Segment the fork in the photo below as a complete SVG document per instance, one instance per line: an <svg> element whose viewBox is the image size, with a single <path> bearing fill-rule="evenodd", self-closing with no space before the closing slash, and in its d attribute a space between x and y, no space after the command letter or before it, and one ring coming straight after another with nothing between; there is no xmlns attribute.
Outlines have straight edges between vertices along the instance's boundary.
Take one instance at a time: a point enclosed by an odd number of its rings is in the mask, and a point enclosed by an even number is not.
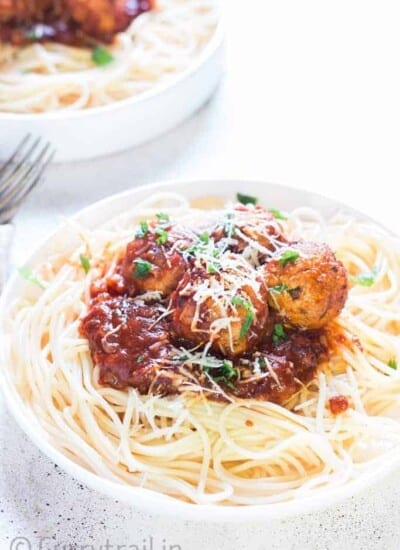
<svg viewBox="0 0 400 550"><path fill-rule="evenodd" d="M0 169L0 289L3 285L6 278L10 252L10 247L14 231L12 220L25 199L42 180L46 169L53 159L55 152L50 143L44 141L40 138L34 138L29 134L24 137L10 157Z"/></svg>

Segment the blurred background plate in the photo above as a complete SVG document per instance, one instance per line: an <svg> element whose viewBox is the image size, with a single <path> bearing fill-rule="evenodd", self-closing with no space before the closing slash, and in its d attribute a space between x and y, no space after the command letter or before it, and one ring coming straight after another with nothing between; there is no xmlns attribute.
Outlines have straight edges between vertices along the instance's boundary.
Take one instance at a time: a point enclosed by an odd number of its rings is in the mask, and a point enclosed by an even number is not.
<svg viewBox="0 0 400 550"><path fill-rule="evenodd" d="M28 133L39 136L51 142L57 151L55 162L67 162L104 156L128 149L150 140L175 127L191 115L207 101L215 90L221 77L223 65L223 30L220 22L211 40L202 53L195 59L188 69L166 83L140 95L105 106L78 111L58 112L39 114L22 114L0 113L0 160L4 160L9 156L16 144Z"/></svg>

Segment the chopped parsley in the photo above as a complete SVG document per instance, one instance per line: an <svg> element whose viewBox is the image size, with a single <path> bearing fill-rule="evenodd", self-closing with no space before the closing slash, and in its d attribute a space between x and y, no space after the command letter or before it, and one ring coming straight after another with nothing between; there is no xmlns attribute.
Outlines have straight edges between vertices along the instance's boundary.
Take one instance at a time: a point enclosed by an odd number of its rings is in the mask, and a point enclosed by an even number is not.
<svg viewBox="0 0 400 550"><path fill-rule="evenodd" d="M272 339L274 343L278 343L286 340L287 339L287 335L282 324L275 324L272 336Z"/></svg>
<svg viewBox="0 0 400 550"><path fill-rule="evenodd" d="M38 286L43 289L45 289L45 286L33 272L30 268L26 267L20 267L18 270L20 276L26 280Z"/></svg>
<svg viewBox="0 0 400 550"><path fill-rule="evenodd" d="M196 253L201 251L201 246L197 245L192 245L192 246L188 248L183 251L186 256L196 256Z"/></svg>
<svg viewBox="0 0 400 550"><path fill-rule="evenodd" d="M81 254L80 257L80 261L81 265L85 272L87 274L91 268L91 264L89 258Z"/></svg>
<svg viewBox="0 0 400 550"><path fill-rule="evenodd" d="M144 357L143 355L139 355L136 361L137 365L138 364L142 363L144 361Z"/></svg>
<svg viewBox="0 0 400 550"><path fill-rule="evenodd" d="M244 339L250 328L254 320L253 306L251 302L239 296L234 296L231 301L232 305L239 306L245 308L246 312L246 316L241 328L240 334L239 336L240 340Z"/></svg>
<svg viewBox="0 0 400 550"><path fill-rule="evenodd" d="M287 216L283 214L280 210L274 208L270 208L269 211L276 219L283 220L287 220Z"/></svg>
<svg viewBox="0 0 400 550"><path fill-rule="evenodd" d="M269 288L269 291L274 294L280 294L285 291L288 291L289 289L287 285L283 283L282 283Z"/></svg>
<svg viewBox="0 0 400 550"><path fill-rule="evenodd" d="M141 221L140 224L138 231L136 233L136 237L140 237L141 238L146 236L149 230L149 226L147 221Z"/></svg>
<svg viewBox="0 0 400 550"><path fill-rule="evenodd" d="M151 271L153 267L153 264L145 260L140 259L136 259L134 263L136 264L133 271L133 276L138 279L143 279L147 277Z"/></svg>
<svg viewBox="0 0 400 550"><path fill-rule="evenodd" d="M239 296L235 296L231 299L231 303L236 306L239 306L247 308L252 306L251 305L250 302Z"/></svg>
<svg viewBox="0 0 400 550"><path fill-rule="evenodd" d="M160 212L156 214L157 219L161 222L164 223L169 223L170 219L169 215L165 213L161 212Z"/></svg>
<svg viewBox="0 0 400 550"><path fill-rule="evenodd" d="M92 52L92 60L96 65L100 66L104 66L112 62L114 59L113 55L105 48L100 46L97 46Z"/></svg>
<svg viewBox="0 0 400 550"><path fill-rule="evenodd" d="M375 282L377 273L378 273L378 269L379 268L375 267L368 273L360 273L359 275L351 277L351 281L355 284L367 287L371 287Z"/></svg>
<svg viewBox="0 0 400 550"><path fill-rule="evenodd" d="M210 274L214 274L218 272L218 268L219 266L215 263L208 263L207 266L207 273Z"/></svg>
<svg viewBox="0 0 400 550"><path fill-rule="evenodd" d="M208 232L203 232L203 233L199 235L199 239L202 243L207 244L210 242L210 236Z"/></svg>
<svg viewBox="0 0 400 550"><path fill-rule="evenodd" d="M164 228L160 227L158 228L156 228L155 232L158 236L156 240L157 243L160 244L166 244L168 240L168 234L166 230Z"/></svg>
<svg viewBox="0 0 400 550"><path fill-rule="evenodd" d="M257 198L252 196L239 193L237 193L236 197L238 201L239 202L244 205L251 204L256 205L258 201L258 199Z"/></svg>
<svg viewBox="0 0 400 550"><path fill-rule="evenodd" d="M236 389L232 381L240 379L240 371L234 367L232 362L228 360L223 360L220 367L216 368L211 368L203 365L203 370L216 382L223 382L224 384L232 389ZM214 370L215 374L212 374Z"/></svg>
<svg viewBox="0 0 400 550"><path fill-rule="evenodd" d="M389 360L387 364L389 367L395 370L396 370L398 366L397 361L394 357L390 359Z"/></svg>
<svg viewBox="0 0 400 550"><path fill-rule="evenodd" d="M195 257L204 253L207 257L212 256L213 258L217 258L221 255L221 250L215 247L213 242L210 236L206 231L198 236L199 241L183 251L184 255L187 257ZM218 261L207 262L207 269L208 273L216 273L221 266Z"/></svg>
<svg viewBox="0 0 400 550"><path fill-rule="evenodd" d="M289 249L283 253L279 259L279 263L283 268L287 263L295 261L300 255L299 252Z"/></svg>

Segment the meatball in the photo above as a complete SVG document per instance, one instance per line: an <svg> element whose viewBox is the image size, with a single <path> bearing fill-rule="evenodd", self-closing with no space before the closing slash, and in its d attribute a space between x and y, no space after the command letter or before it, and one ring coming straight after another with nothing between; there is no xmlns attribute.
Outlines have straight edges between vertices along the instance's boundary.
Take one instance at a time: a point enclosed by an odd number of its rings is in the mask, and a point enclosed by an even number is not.
<svg viewBox="0 0 400 550"><path fill-rule="evenodd" d="M246 205L246 206L238 204L232 211L227 213L224 220L218 223L212 232L212 236L219 246L235 253L241 253L254 265L258 265L265 262L267 258L271 256L276 249L286 242L281 223L269 212L260 206Z"/></svg>
<svg viewBox="0 0 400 550"><path fill-rule="evenodd" d="M78 23L83 31L93 37L106 38L114 32L115 28L115 17L112 2L109 0L64 0L66 6L74 21Z"/></svg>
<svg viewBox="0 0 400 550"><path fill-rule="evenodd" d="M159 292L166 298L177 286L187 267L187 262L182 253L192 244L194 237L190 232L164 224L154 224L143 234L139 235L127 245L126 252L122 266L122 272L127 290L131 296L148 292Z"/></svg>
<svg viewBox="0 0 400 550"><path fill-rule="evenodd" d="M345 305L348 292L348 279L346 270L342 263L336 259L332 250L325 244L310 242L295 242L281 249L263 268L267 285L269 289L269 300L270 306L277 310L287 324L304 329L314 329L321 328L337 316Z"/></svg>
<svg viewBox="0 0 400 550"><path fill-rule="evenodd" d="M211 349L228 357L233 357L250 351L259 341L262 336L268 318L267 291L264 281L248 263L238 256L228 253L218 258L217 266L200 261L195 263L193 269L187 272L171 296L170 307L172 311L171 326L176 338L190 345L204 345L210 343Z"/></svg>
<svg viewBox="0 0 400 550"><path fill-rule="evenodd" d="M52 8L52 4L58 4L52 0L0 0L0 21L6 22L12 20L21 23L30 23L33 21L42 21L47 11Z"/></svg>
<svg viewBox="0 0 400 550"><path fill-rule="evenodd" d="M152 0L63 0L67 9L75 23L79 24L80 30L92 37L97 38L103 41L110 41L115 33L123 31L127 28L134 18L152 8Z"/></svg>
<svg viewBox="0 0 400 550"><path fill-rule="evenodd" d="M154 0L0 0L0 21L5 24L0 26L0 39L18 45L28 44L34 40L41 41L52 40L67 44L82 45L93 45L93 38L105 42L111 42L115 34L125 30L136 17L154 7Z"/></svg>

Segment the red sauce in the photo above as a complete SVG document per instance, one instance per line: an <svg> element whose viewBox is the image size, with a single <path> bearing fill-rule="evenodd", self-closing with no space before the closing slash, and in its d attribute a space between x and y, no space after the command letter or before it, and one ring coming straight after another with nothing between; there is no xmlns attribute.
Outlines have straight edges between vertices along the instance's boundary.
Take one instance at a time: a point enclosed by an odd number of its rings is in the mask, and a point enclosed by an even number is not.
<svg viewBox="0 0 400 550"><path fill-rule="evenodd" d="M52 41L76 46L91 45L96 41L110 43L118 32L125 30L136 17L154 7L154 0L90 0L37 0L0 0L0 41L7 42L20 46L35 42Z"/></svg>
<svg viewBox="0 0 400 550"><path fill-rule="evenodd" d="M305 385L312 381L320 363L329 359L330 342L335 340L325 327L311 330L290 327L273 306L267 306L267 291L261 298L261 289L255 297L263 303L259 308L256 299L250 298L252 306L255 310L246 331L247 342L237 353L229 355L225 348L215 346L206 358L205 366L194 362L190 353L201 353L209 339L217 336L210 328L213 322L211 313L216 306L206 300L205 312L199 315L195 329L191 326L197 307L184 309L194 290L209 285L220 292L220 272L214 270L212 261L219 261L218 249L207 250L212 259L207 261L207 271L196 259L194 250L209 244L209 236L196 236L189 230L171 224L167 215L159 213L157 222L143 222L135 237L126 247L125 252L113 274L93 283L88 313L81 321L81 334L88 339L93 360L99 371L99 383L117 388L133 387L143 394L171 395L187 391L198 392L205 390L207 396L214 399L249 398L284 404ZM348 403L344 396L338 396L330 401L331 410L337 414L347 409ZM247 336L261 318L259 338L250 341ZM241 317L243 329L249 318L242 305ZM206 339L195 340L196 332L206 333ZM179 322L184 325L185 331L177 330ZM268 308L268 316L264 315L264 308ZM312 307L312 296L307 300Z"/></svg>
<svg viewBox="0 0 400 550"><path fill-rule="evenodd" d="M82 333L89 341L93 360L100 370L100 383L117 388L123 388L129 386L135 387L142 393L147 394L151 388L156 392L167 394L177 392L175 386L178 381L175 375L178 365L172 362L173 349L169 339L165 320L159 320L162 311L155 305L149 305L126 296L111 296L107 294L101 294L92 302L88 314L83 320L81 326Z"/></svg>
<svg viewBox="0 0 400 550"><path fill-rule="evenodd" d="M96 282L92 290L93 297L87 314L81 322L81 334L88 339L94 363L98 366L100 374L99 380L101 384L118 388L135 387L142 394L172 395L190 389L190 384L197 384L205 389L215 389L209 377L198 367L183 367L179 358L182 354L182 343L174 340L170 317L162 315L166 308L157 303L145 303L142 299L130 297L125 289L119 296L115 293L114 278L101 283ZM223 374L223 369L213 370L214 378L225 393L242 398L252 398L282 403L312 379L319 363L328 357L327 348L321 343L322 331L288 331L287 340L273 343L270 332L253 354L236 359L232 365L240 372L239 379L227 382L218 378ZM262 377L254 377L254 362L261 359ZM266 356L272 373L262 363ZM211 393L209 397L221 399L221 395Z"/></svg>
<svg viewBox="0 0 400 550"><path fill-rule="evenodd" d="M341 395L337 395L329 399L329 407L332 413L332 414L337 415L345 412L349 407L349 402L347 398L345 396Z"/></svg>

